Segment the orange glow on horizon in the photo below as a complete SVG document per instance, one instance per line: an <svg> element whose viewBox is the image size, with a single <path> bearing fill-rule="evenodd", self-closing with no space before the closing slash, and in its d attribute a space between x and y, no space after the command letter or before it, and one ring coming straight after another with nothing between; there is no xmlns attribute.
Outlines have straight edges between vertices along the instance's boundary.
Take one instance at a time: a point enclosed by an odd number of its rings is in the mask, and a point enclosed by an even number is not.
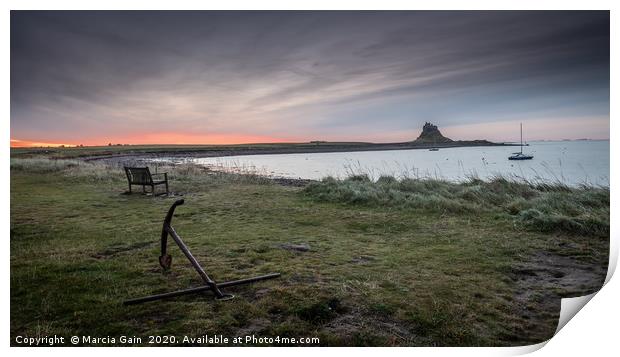
<svg viewBox="0 0 620 357"><path fill-rule="evenodd" d="M207 135L179 133L140 133L132 135L112 138L86 138L77 142L69 144L63 143L52 143L40 141L35 141L11 139L10 142L12 148L27 147L75 147L79 145L90 146L103 146L120 144L137 145L212 145L235 144L262 143L278 143L296 141L290 138L285 139L267 136L253 135L217 134Z"/></svg>
<svg viewBox="0 0 620 357"><path fill-rule="evenodd" d="M10 139L10 147L15 148L41 147L75 147L75 144L59 143L40 142L23 140L14 139Z"/></svg>

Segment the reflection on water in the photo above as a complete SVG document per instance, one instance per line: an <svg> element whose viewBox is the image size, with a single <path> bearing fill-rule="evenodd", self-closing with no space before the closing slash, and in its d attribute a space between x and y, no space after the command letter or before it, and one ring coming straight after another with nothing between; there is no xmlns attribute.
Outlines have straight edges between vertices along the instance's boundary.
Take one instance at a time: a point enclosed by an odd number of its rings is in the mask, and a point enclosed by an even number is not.
<svg viewBox="0 0 620 357"><path fill-rule="evenodd" d="M534 159L525 161L510 161L506 159L519 147L469 147L440 149L439 151L420 150L407 150L294 154L230 156L217 158L195 158L191 160L199 164L208 166L215 169L245 172L249 171L271 176L311 179L318 179L329 176L342 178L354 174L367 174L375 179L382 175L391 175L397 177L434 178L458 181L474 176L485 179L498 175L519 179L524 178L531 181L560 182L570 185L584 184L609 186L609 141L564 141L560 142L531 142L529 146L524 147L524 152L534 154Z"/></svg>

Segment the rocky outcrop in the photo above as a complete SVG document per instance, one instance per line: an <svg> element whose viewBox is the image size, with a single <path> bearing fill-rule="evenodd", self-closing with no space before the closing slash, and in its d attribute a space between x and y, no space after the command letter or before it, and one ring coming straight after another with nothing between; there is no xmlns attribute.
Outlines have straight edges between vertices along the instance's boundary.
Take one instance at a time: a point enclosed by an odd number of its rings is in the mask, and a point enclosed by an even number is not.
<svg viewBox="0 0 620 357"><path fill-rule="evenodd" d="M415 141L417 143L429 143L433 144L440 143L446 143L453 142L453 140L443 136L436 125L426 122L423 128L422 132L419 136Z"/></svg>

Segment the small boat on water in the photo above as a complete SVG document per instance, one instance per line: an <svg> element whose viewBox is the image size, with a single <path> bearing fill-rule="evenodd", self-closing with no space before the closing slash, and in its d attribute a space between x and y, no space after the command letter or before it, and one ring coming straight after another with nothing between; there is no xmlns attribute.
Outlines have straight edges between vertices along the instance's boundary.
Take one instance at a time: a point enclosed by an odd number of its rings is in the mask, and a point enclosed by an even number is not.
<svg viewBox="0 0 620 357"><path fill-rule="evenodd" d="M439 151L439 149L437 148L430 148L429 151Z"/></svg>
<svg viewBox="0 0 620 357"><path fill-rule="evenodd" d="M520 125L520 131L521 135L520 144L521 149L520 152L513 153L513 155L509 156L508 160L528 160L533 159L533 155L525 154L523 152L523 139L522 126L522 122Z"/></svg>
<svg viewBox="0 0 620 357"><path fill-rule="evenodd" d="M530 155L521 153L517 153L507 158L510 160L526 160L533 159L533 155Z"/></svg>

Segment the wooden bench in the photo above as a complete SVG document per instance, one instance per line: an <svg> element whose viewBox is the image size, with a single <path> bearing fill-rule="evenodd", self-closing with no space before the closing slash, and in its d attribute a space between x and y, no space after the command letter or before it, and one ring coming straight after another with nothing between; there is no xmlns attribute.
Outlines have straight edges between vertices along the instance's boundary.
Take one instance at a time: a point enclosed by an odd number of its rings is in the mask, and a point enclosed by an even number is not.
<svg viewBox="0 0 620 357"><path fill-rule="evenodd" d="M155 192L155 186L158 185L165 184L166 194L169 193L167 173L156 173L152 174L148 167L126 167L125 165L124 169L128 180L129 189L129 193L132 193L132 185L141 185L143 189L143 193L147 193L146 192L145 186L151 186L151 192L154 196ZM158 178L154 180L153 177L161 177L162 174L164 179Z"/></svg>

